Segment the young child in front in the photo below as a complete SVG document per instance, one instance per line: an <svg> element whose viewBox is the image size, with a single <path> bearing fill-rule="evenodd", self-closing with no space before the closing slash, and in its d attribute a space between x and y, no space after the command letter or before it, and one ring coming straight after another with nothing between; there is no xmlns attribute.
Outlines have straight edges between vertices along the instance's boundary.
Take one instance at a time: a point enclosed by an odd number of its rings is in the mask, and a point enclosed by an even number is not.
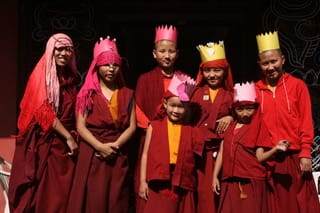
<svg viewBox="0 0 320 213"><path fill-rule="evenodd" d="M204 138L199 129L185 123L185 117L188 105L189 99L195 88L195 81L183 74L175 74L164 96L162 107L159 114L158 119L151 121L147 130L141 161L139 196L146 201L143 213L195 213L194 193L196 189L196 172L195 155L201 156L204 143Z"/></svg>
<svg viewBox="0 0 320 213"><path fill-rule="evenodd" d="M212 187L215 193L220 194L220 199L218 213L226 212L231 213L235 212L258 213L268 213L267 200L267 171L266 167L263 163L274 154L281 151L286 151L289 145L286 141L282 140L273 148L269 134L263 123L258 110L258 104L256 101L256 94L254 84L247 82L242 84L235 84L234 89L234 99L232 107L234 115L234 121L226 131L224 139L220 146L213 174L213 180ZM265 151L263 147L272 147Z"/></svg>

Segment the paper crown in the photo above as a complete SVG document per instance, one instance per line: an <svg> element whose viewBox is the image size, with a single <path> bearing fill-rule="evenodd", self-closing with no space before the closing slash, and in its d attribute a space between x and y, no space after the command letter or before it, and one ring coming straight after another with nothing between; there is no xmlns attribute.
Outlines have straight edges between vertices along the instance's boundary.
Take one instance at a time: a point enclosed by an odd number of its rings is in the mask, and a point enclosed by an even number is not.
<svg viewBox="0 0 320 213"><path fill-rule="evenodd" d="M175 96L180 97L178 98L182 101L189 101L196 87L196 82L190 77L184 74L174 74L168 87L168 91L169 91Z"/></svg>
<svg viewBox="0 0 320 213"><path fill-rule="evenodd" d="M234 103L239 102L250 102L255 103L256 101L256 93L255 86L253 82L247 82L245 83L236 83L234 86Z"/></svg>
<svg viewBox="0 0 320 213"><path fill-rule="evenodd" d="M108 35L104 40L101 36L99 40L100 41L97 41L94 47L94 54L93 52L94 58L95 58L101 54L103 52L112 52L118 54L117 46L116 45L116 39L112 39L112 41Z"/></svg>
<svg viewBox="0 0 320 213"><path fill-rule="evenodd" d="M276 31L272 32L271 34L271 32L263 34L257 35L256 37L258 48L259 53L261 53L268 50L280 49L278 34L278 32Z"/></svg>
<svg viewBox="0 0 320 213"><path fill-rule="evenodd" d="M162 40L168 40L172 41L176 43L177 41L177 34L178 34L177 30L174 26L170 25L169 27L166 25L161 25L163 26L158 26L156 29L155 38L155 42Z"/></svg>
<svg viewBox="0 0 320 213"><path fill-rule="evenodd" d="M225 54L224 43L223 41L219 41L219 43L215 43L211 42L207 43L207 45L199 45L196 47L200 53L201 61L204 62L211 61L219 59L224 59L226 58Z"/></svg>

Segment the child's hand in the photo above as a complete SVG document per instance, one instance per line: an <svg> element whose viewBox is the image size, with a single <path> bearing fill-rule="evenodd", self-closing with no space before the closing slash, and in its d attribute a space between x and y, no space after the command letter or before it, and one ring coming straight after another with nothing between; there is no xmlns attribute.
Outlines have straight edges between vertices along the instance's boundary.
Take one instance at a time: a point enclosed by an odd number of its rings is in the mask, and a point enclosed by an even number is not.
<svg viewBox="0 0 320 213"><path fill-rule="evenodd" d="M148 198L148 186L147 182L143 181L145 182L141 182L139 188L139 194L140 198L144 199L145 200L149 199Z"/></svg>
<svg viewBox="0 0 320 213"><path fill-rule="evenodd" d="M277 151L282 151L284 152L288 150L288 148L290 145L289 141L285 140L280 140L278 144L276 146Z"/></svg>
<svg viewBox="0 0 320 213"><path fill-rule="evenodd" d="M212 190L218 195L220 194L220 183L218 179L219 178L213 178L212 186Z"/></svg>
<svg viewBox="0 0 320 213"><path fill-rule="evenodd" d="M225 132L225 131L233 120L233 117L231 116L225 116L221 118L216 121L217 124L216 129L216 133L220 134L224 132Z"/></svg>

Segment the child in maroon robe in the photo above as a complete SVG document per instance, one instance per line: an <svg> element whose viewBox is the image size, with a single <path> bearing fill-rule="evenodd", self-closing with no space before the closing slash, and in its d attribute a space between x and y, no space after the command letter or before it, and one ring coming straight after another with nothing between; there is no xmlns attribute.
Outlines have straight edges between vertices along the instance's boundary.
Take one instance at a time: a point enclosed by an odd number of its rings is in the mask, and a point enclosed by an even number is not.
<svg viewBox="0 0 320 213"><path fill-rule="evenodd" d="M213 168L215 163L216 155L219 149L220 142L222 141L224 132L233 120L231 113L231 107L233 99L233 84L231 68L225 56L224 44L221 40L219 43L209 43L206 45L200 45L196 48L199 50L202 62L199 67L199 71L197 77L197 88L192 97L192 101L198 103L201 109L201 119L202 125L200 126L206 133L205 146L203 154L197 161L198 166L197 175L198 180L197 193L197 212L200 213L208 213L206 212L216 213L218 204L218 196L215 196L211 189ZM193 118L197 117L193 114Z"/></svg>
<svg viewBox="0 0 320 213"><path fill-rule="evenodd" d="M122 213L127 213L129 208L128 149L127 145L136 128L136 123L134 109L133 91L125 86L122 76L121 69L121 58L117 50L115 40L110 40L108 37L97 42L94 48L94 57L86 77L85 82L77 96L77 103L76 107L77 119L77 129L81 137L80 144L80 150L72 188L70 195L67 212Z"/></svg>
<svg viewBox="0 0 320 213"><path fill-rule="evenodd" d="M247 83L243 84L236 84L234 88L234 99L233 108L235 120L226 131L224 139L220 146L213 174L213 178L212 187L215 192L220 195L220 199L218 213L225 213L223 212L232 213L240 212L253 213L268 213L267 192L267 172L266 167L258 161L264 161L278 151L286 151L288 146L287 141L281 141L274 147L265 153L260 151L258 156L256 153L256 149L261 146L268 147L272 146L268 131L264 126L258 110L258 104L256 100L255 88L254 83Z"/></svg>
<svg viewBox="0 0 320 213"><path fill-rule="evenodd" d="M198 128L190 126L184 122L187 104L195 83L189 78L183 75L174 75L164 98L163 105L164 112L159 114L159 119L151 121L146 134L146 139L142 155L141 164L139 195L142 199L146 200L143 213L192 213L196 212L195 206L194 195L196 188L196 171L195 156L202 154L204 137Z"/></svg>

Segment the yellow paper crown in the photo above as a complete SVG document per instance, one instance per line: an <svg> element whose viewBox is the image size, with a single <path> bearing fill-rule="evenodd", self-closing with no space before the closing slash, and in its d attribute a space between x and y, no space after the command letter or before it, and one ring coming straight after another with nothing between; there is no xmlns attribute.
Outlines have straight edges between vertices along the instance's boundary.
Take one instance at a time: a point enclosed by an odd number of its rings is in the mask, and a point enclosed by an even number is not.
<svg viewBox="0 0 320 213"><path fill-rule="evenodd" d="M207 45L198 45L197 48L200 53L201 61L204 62L211 61L219 59L224 59L226 58L225 54L224 43L223 41L219 41L219 43L215 43L211 42L207 43Z"/></svg>
<svg viewBox="0 0 320 213"><path fill-rule="evenodd" d="M272 32L271 34L271 32L263 34L257 35L256 37L258 48L259 53L261 53L268 50L280 49L278 34L278 32L276 31Z"/></svg>

